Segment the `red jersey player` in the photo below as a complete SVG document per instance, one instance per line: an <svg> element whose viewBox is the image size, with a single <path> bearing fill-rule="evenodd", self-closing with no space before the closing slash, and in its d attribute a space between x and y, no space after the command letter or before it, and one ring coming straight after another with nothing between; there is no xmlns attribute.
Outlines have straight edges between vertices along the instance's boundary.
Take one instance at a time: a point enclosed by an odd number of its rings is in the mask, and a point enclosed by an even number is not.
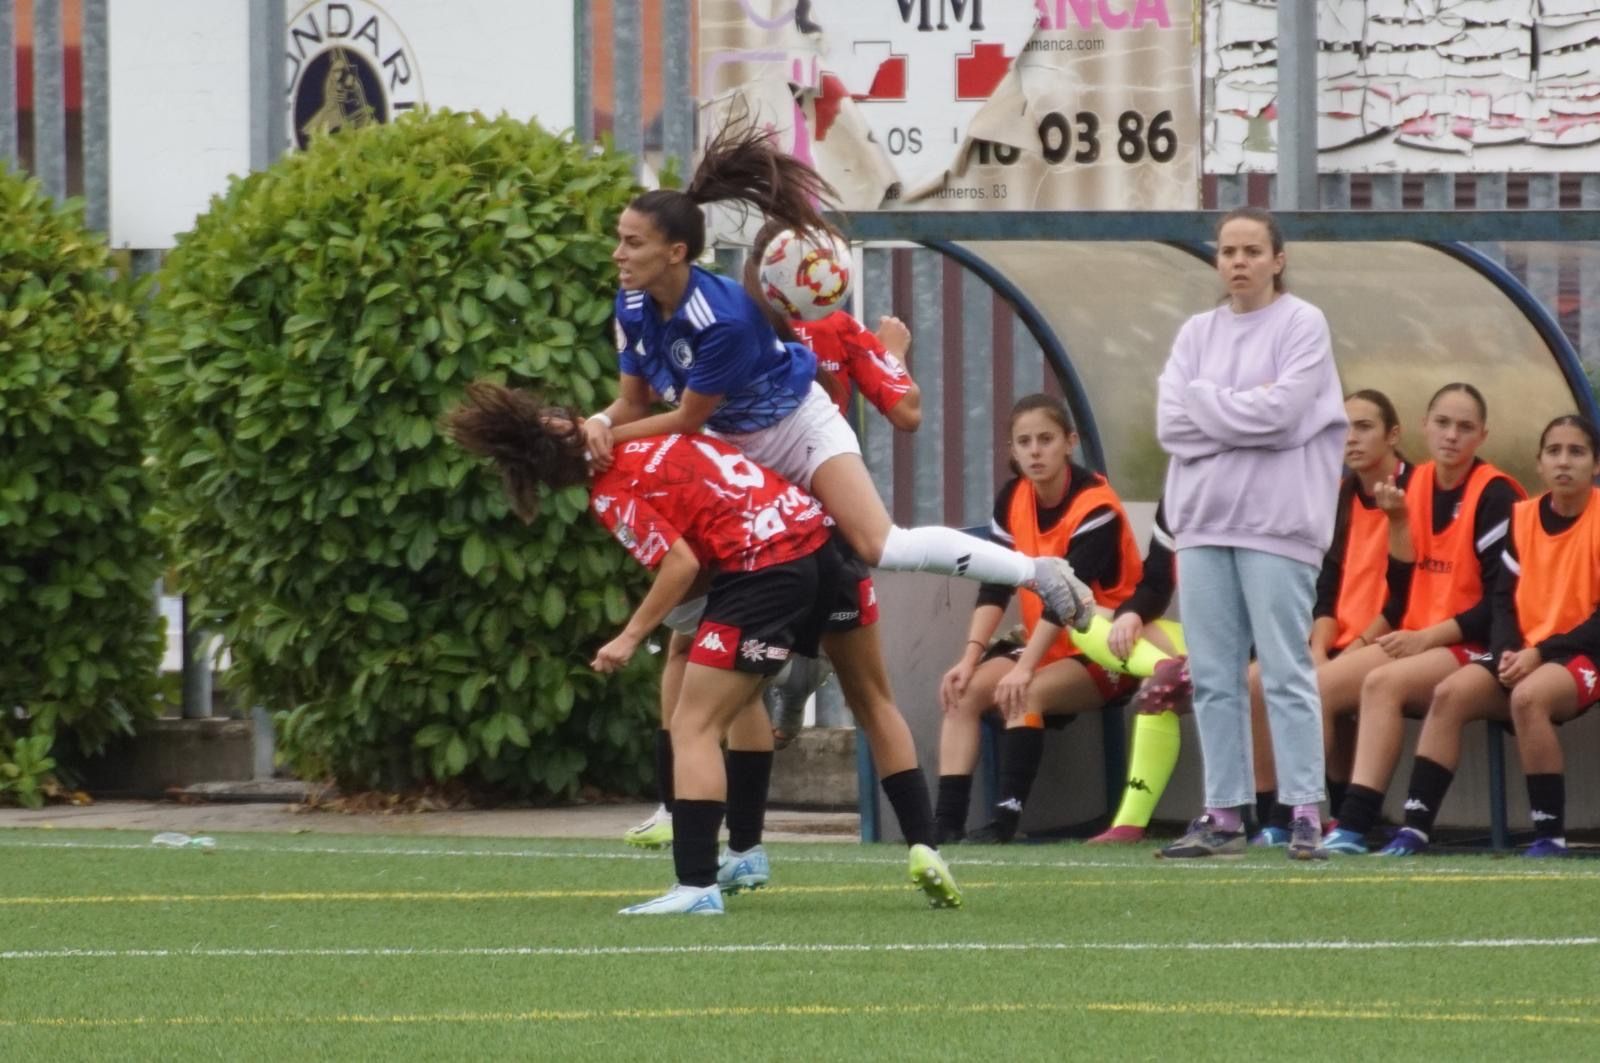
<svg viewBox="0 0 1600 1063"><path fill-rule="evenodd" d="M845 311L838 311L818 321L790 321L790 325L799 340L816 354L819 368L828 371L817 378L843 413L847 415L851 384L897 429L914 432L921 422L920 391L904 365L910 345L910 332L902 321L892 316L882 316L876 335Z"/></svg>
<svg viewBox="0 0 1600 1063"><path fill-rule="evenodd" d="M703 566L714 572L671 721L675 788L673 854L678 883L667 895L624 909L622 914L721 914L717 850L728 785L720 743L730 723L793 652L815 655L824 642L848 688L861 694L851 705L885 776L881 780L910 846L910 874L935 907L959 906L961 895L934 846L931 804L909 731L893 702L874 627L876 603L870 575L858 557L837 547L819 501L718 438L679 434L640 438L614 447L607 471L593 478L580 420L568 409L541 405L535 395L477 381L446 419L450 435L465 449L496 462L517 515L528 521L536 514L540 486L561 487L590 482L591 511L639 562L657 570L655 581L622 632L598 650L591 666L604 673L620 669L694 584Z"/></svg>

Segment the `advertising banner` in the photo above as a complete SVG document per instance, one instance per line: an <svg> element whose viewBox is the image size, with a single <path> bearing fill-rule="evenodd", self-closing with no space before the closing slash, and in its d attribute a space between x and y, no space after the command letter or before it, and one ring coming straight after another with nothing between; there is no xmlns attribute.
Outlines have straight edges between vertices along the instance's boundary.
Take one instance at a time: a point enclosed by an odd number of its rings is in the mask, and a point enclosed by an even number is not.
<svg viewBox="0 0 1600 1063"><path fill-rule="evenodd" d="M838 188L847 209L1182 209L1198 206L1199 124L1196 29L1188 0L700 0L702 131L708 134L729 120L752 120L776 129L795 156L811 161Z"/></svg>
<svg viewBox="0 0 1600 1063"><path fill-rule="evenodd" d="M1325 172L1567 172L1600 170L1600 1L1586 0L1324 0L1318 4L1318 167ZM1213 174L1276 170L1276 4L1259 0L1205 0L1206 83L1205 169Z"/></svg>
<svg viewBox="0 0 1600 1063"><path fill-rule="evenodd" d="M518 0L382 0L289 0L283 52L290 145L303 147L312 137L390 120L419 106L509 114L559 131L575 125L573 5L565 0L535 3ZM234 175L249 170L250 129L248 0L117 0L107 6L109 46L111 239L114 247L168 248Z"/></svg>

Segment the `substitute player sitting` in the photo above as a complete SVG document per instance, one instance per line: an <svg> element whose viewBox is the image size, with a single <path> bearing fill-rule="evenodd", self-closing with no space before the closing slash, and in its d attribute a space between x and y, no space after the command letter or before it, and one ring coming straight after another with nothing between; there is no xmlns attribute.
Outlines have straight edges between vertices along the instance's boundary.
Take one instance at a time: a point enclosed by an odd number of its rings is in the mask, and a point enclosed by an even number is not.
<svg viewBox="0 0 1600 1063"><path fill-rule="evenodd" d="M938 814L942 838L962 839L983 713L999 707L1007 724L1000 743L1000 791L992 822L965 839L972 842L1005 843L1013 839L1042 757L1045 714L1074 714L1097 709L1135 687L1136 681L1089 659L1046 617L1039 597L1024 591L1019 607L1028 636L1026 647L1007 642L989 646L1012 594L1011 587L986 585L979 592L962 655L943 677ZM1064 557L1089 585L1096 604L1112 610L1131 596L1142 570L1140 553L1119 498L1103 477L1070 461L1078 436L1063 402L1042 393L1019 399L1010 414L1011 464L1016 476L1001 488L994 503L992 535L1030 557Z"/></svg>
<svg viewBox="0 0 1600 1063"><path fill-rule="evenodd" d="M1404 825L1379 855L1410 856L1427 849L1436 817L1459 761L1462 729L1472 720L1515 720L1537 838L1529 856L1564 855L1564 787L1561 752L1553 727L1586 711L1600 695L1600 512L1594 480L1600 443L1595 427L1582 417L1567 414L1550 422L1539 439L1538 471L1548 491L1538 497L1515 504L1494 595L1490 649L1436 686L1419 738L1405 808Z"/></svg>

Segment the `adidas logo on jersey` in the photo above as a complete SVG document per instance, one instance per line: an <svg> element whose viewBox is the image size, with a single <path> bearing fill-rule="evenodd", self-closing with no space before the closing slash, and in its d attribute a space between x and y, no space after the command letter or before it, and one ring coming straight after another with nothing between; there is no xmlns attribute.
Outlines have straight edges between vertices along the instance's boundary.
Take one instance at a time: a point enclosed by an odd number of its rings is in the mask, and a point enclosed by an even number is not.
<svg viewBox="0 0 1600 1063"><path fill-rule="evenodd" d="M723 642L718 631L708 631L697 643L698 648L712 652L723 654L728 652L727 648Z"/></svg>

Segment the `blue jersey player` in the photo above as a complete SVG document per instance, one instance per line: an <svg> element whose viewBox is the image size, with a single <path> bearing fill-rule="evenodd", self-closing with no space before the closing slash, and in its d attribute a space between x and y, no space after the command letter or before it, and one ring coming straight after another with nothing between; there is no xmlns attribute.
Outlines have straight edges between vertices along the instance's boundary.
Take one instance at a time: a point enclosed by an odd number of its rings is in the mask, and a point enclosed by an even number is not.
<svg viewBox="0 0 1600 1063"><path fill-rule="evenodd" d="M711 142L685 190L655 190L636 197L619 218L613 259L619 270L617 317L621 343L619 398L583 424L597 472L611 464L613 446L644 437L705 431L730 441L752 459L815 494L837 522L846 541L869 564L890 570L929 571L1034 590L1064 623L1085 627L1093 616L1091 594L1063 558L1034 558L944 527L901 528L893 525L864 464L855 435L815 379L815 358L806 348L782 341L761 305L741 288L694 265L705 249L704 204L734 200L802 233L827 228L813 204L831 197L833 191L814 170L776 148L770 133L748 128L725 130ZM667 413L652 414L652 391L673 408Z"/></svg>

